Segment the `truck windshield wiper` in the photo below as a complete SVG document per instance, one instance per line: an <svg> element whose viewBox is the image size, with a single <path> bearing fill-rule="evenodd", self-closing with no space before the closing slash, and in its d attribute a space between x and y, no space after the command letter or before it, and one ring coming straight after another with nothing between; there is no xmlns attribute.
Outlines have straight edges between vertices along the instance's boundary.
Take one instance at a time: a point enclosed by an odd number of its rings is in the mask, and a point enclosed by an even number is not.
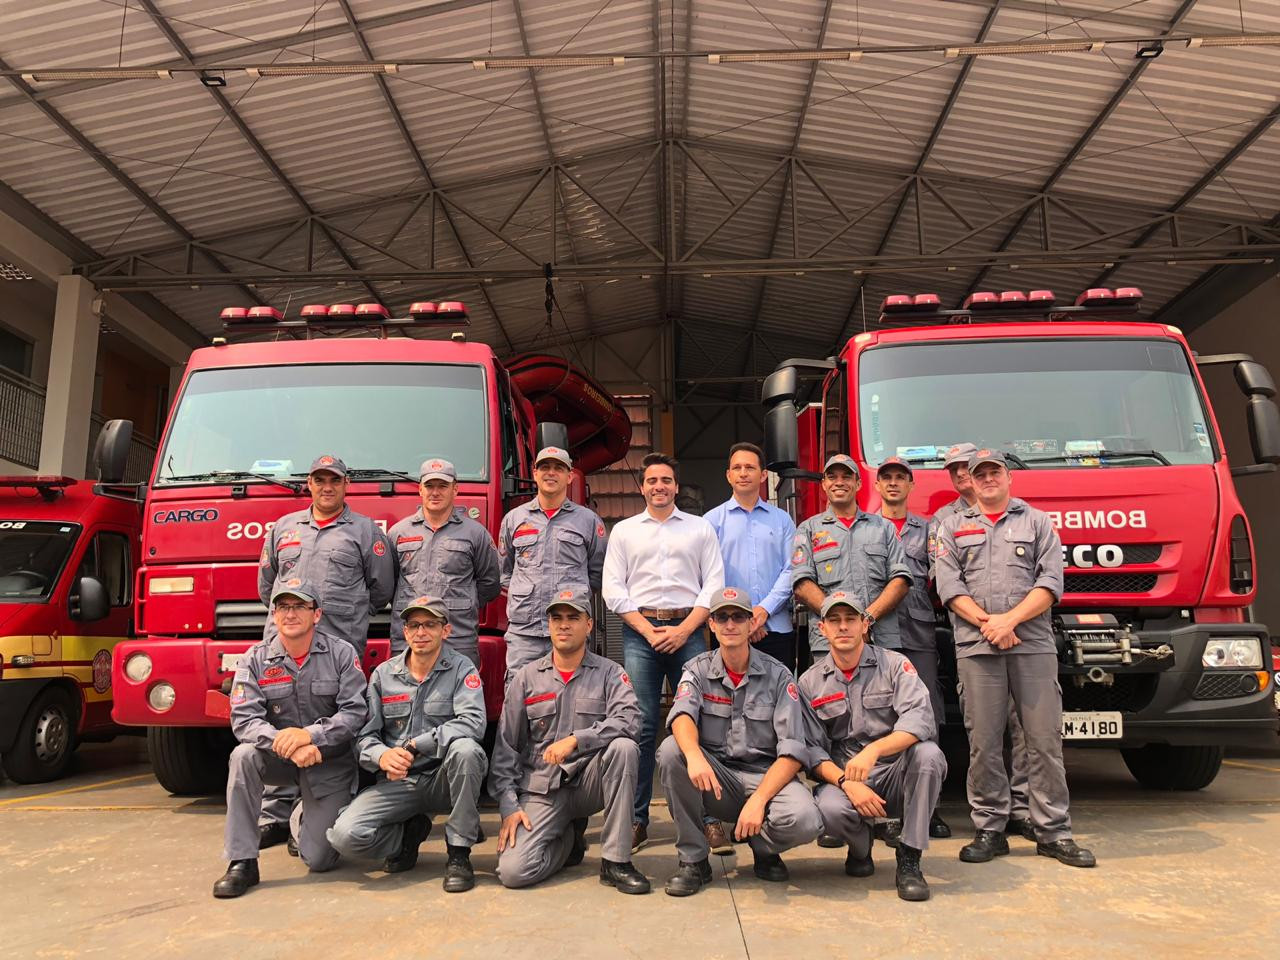
<svg viewBox="0 0 1280 960"><path fill-rule="evenodd" d="M352 479L372 480L377 479L391 479L407 481L416 485L420 483L418 479L402 472L381 468L348 469L348 477Z"/></svg>
<svg viewBox="0 0 1280 960"><path fill-rule="evenodd" d="M1092 453L1060 454L1049 455L1027 458L1027 463L1067 462L1072 460L1091 459L1102 460L1135 457L1140 457L1153 459L1166 466L1172 466L1172 462L1163 454L1152 449L1146 450L1120 451L1104 450Z"/></svg>
<svg viewBox="0 0 1280 960"><path fill-rule="evenodd" d="M302 493L303 486L300 482L288 480L265 474L254 473L245 471L217 471L206 473L160 477L164 482L207 481L230 482L236 480L253 479L280 486L295 494Z"/></svg>

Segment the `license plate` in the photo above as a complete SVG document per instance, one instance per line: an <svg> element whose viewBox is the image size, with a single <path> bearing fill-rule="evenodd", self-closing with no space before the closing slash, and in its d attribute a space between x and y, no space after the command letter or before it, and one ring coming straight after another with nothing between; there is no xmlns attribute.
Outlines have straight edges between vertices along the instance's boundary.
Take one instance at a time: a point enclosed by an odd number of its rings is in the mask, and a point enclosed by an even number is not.
<svg viewBox="0 0 1280 960"><path fill-rule="evenodd" d="M244 654L221 654L221 670L224 672L232 672L236 671Z"/></svg>
<svg viewBox="0 0 1280 960"><path fill-rule="evenodd" d="M1123 737L1123 721L1121 712L1063 712L1061 724L1062 738L1066 740L1095 739L1117 739Z"/></svg>

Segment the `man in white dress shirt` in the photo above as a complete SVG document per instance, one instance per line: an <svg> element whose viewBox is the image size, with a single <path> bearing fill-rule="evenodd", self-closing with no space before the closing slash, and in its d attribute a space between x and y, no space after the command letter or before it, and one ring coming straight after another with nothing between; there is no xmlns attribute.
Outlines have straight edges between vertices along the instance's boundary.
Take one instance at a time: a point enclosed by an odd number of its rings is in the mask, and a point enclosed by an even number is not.
<svg viewBox="0 0 1280 960"><path fill-rule="evenodd" d="M676 460L653 452L642 460L641 491L648 505L644 512L616 523L610 536L604 564L602 591L606 605L623 621L624 666L632 681L643 715L639 770L633 819L633 849L639 849L646 841L655 762L656 734L661 724L660 703L664 677L675 690L686 662L708 649L705 628L711 596L725 585L719 544L712 526L705 519L685 513L674 506L678 485Z"/></svg>

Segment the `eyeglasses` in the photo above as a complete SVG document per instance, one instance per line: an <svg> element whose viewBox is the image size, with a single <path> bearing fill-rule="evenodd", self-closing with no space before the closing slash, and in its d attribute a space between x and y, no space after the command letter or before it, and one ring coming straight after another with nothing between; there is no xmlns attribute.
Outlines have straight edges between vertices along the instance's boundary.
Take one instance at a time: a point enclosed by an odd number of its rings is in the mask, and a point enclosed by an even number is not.
<svg viewBox="0 0 1280 960"><path fill-rule="evenodd" d="M443 625L443 621L435 620L427 620L423 621L407 621L404 625L405 634L426 632L429 628L437 628Z"/></svg>
<svg viewBox="0 0 1280 960"><path fill-rule="evenodd" d="M735 624L742 624L751 621L751 614L741 611L734 612L717 612L711 615L711 619L718 624L722 625L731 622Z"/></svg>
<svg viewBox="0 0 1280 960"><path fill-rule="evenodd" d="M275 604L275 610L285 614L298 614L315 609L314 605L301 603L289 603L285 604Z"/></svg>

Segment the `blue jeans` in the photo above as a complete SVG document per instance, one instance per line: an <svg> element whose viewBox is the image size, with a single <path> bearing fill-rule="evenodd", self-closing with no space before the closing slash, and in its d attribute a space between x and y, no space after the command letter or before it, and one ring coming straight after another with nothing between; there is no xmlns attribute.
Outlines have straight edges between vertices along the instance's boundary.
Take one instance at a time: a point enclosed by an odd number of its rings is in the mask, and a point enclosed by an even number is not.
<svg viewBox="0 0 1280 960"><path fill-rule="evenodd" d="M622 625L624 666L631 679L642 712L643 724L639 742L640 756L633 816L634 823L647 825L655 771L656 737L662 719L660 712L663 678L668 681L673 692L678 684L686 662L707 650L705 626L694 632L680 649L671 653L659 653L629 625ZM670 620L649 620L655 626L677 626L682 621Z"/></svg>

